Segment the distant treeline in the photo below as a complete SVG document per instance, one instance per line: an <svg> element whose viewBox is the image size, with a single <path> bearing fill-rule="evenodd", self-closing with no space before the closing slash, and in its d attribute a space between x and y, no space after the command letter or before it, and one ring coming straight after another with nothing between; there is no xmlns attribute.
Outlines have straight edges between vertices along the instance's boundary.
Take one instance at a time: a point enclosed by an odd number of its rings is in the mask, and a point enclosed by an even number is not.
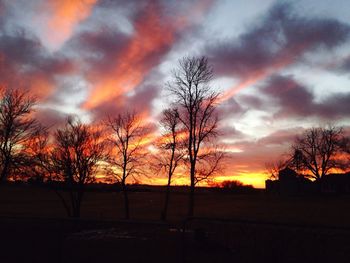
<svg viewBox="0 0 350 263"><path fill-rule="evenodd" d="M210 192L223 193L244 194L259 193L263 190L254 188L252 185L245 185L238 181L228 181L230 180L220 183L216 183L210 186L197 187L197 193L205 193ZM3 184L10 187L22 186L23 187L40 187L50 189L54 189L64 191L69 191L70 189L64 182L60 181L49 181L38 180L34 178L26 181L19 180L15 181L9 181ZM88 193L90 191L103 192L122 192L122 187L120 183L116 183L112 184L99 182L100 183L94 183L86 184L85 189ZM167 186L158 185L136 184L127 184L128 191L133 192L167 192ZM185 185L172 185L171 189L173 193L188 193L190 187Z"/></svg>

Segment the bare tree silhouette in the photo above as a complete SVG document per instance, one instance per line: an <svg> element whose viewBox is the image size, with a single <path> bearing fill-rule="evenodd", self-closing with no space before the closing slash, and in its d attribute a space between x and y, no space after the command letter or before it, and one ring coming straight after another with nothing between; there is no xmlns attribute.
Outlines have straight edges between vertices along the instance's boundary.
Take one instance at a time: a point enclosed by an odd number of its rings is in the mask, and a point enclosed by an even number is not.
<svg viewBox="0 0 350 263"><path fill-rule="evenodd" d="M190 188L188 216L193 216L194 212L194 196L195 186L198 182L208 179L219 167L219 162L223 155L218 151L216 147L212 148L204 147L206 143L212 141L217 135L217 127L218 119L215 110L219 94L210 87L210 82L213 77L213 72L212 68L208 63L207 58L185 57L179 61L179 67L173 71L173 80L167 85L170 92L175 98L175 102L178 108L179 118L186 135L186 162L189 168L190 174Z"/></svg>
<svg viewBox="0 0 350 263"><path fill-rule="evenodd" d="M155 163L154 167L156 171L164 171L167 175L167 183L164 204L161 214L161 219L166 221L168 208L170 193L170 187L173 175L175 171L178 167L180 163L184 156L184 151L182 145L184 140L180 136L181 131L179 130L180 124L179 114L176 108L168 109L163 111L163 116L160 122L161 125L164 130L164 133L157 145L159 152L156 153L155 158Z"/></svg>
<svg viewBox="0 0 350 263"><path fill-rule="evenodd" d="M53 179L64 182L65 186L69 193L69 197L70 207L63 195L59 195L67 211L68 215L75 217L80 217L81 205L86 187L86 185L94 181L99 168L99 163L105 161L108 156L106 142L103 137L102 131L98 128L88 124L84 124L77 120L69 118L66 124L63 128L57 130L54 135L54 141L50 157L50 165L49 169Z"/></svg>
<svg viewBox="0 0 350 263"><path fill-rule="evenodd" d="M140 117L134 112L127 112L124 114L120 114L114 118L109 117L107 124L111 131L110 141L114 147L114 154L110 161L114 168L113 173L121 184L124 197L124 210L126 219L130 219L128 189L127 190L126 180L131 176L141 175L142 171L143 162L145 155L142 144L143 137L147 134L149 128L142 126Z"/></svg>
<svg viewBox="0 0 350 263"><path fill-rule="evenodd" d="M26 165L28 166L30 158L29 144L42 132L43 128L32 116L33 108L36 103L36 99L30 95L27 91L16 89L6 89L2 88L0 91L1 92L0 105L0 183L6 180L8 177L13 176L20 175Z"/></svg>
<svg viewBox="0 0 350 263"><path fill-rule="evenodd" d="M309 171L311 177L317 180L320 179L328 173L332 168L342 168L337 154L341 152L341 143L343 136L342 128L332 127L328 127L326 128L312 128L308 130L301 136L297 137L293 146L292 147L292 153L289 165L298 171L303 170Z"/></svg>
<svg viewBox="0 0 350 263"><path fill-rule="evenodd" d="M287 167L288 165L288 160L280 159L277 160L273 162L269 162L265 163L265 165L266 171L270 179L278 179L279 174L280 170L281 170Z"/></svg>

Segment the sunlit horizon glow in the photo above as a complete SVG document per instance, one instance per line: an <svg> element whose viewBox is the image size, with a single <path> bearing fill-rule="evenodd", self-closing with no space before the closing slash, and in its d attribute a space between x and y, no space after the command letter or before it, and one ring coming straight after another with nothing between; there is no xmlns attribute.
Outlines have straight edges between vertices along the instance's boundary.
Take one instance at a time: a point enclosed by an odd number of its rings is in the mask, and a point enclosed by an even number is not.
<svg viewBox="0 0 350 263"><path fill-rule="evenodd" d="M171 70L177 67L179 59L185 56L206 56L213 67L214 73L212 88L220 93L217 110L220 119L218 143L226 154L224 170L213 178L211 183L229 180L237 180L263 189L266 176L265 163L274 161L287 152L295 136L310 127L331 124L343 126L346 133L350 134L350 18L347 0L321 1L316 4L309 0L294 1L290 0L249 0L245 1L209 0L173 1L161 0L131 1L83 0L27 0L0 1L0 86L26 89L40 100L34 115L40 122L55 129L63 124L68 114L75 114L85 122L100 122L126 111L134 111L140 114L143 125L150 125L150 130L140 143L152 154L162 132L158 124L163 109L169 106L172 99L165 90L165 83L171 79ZM166 176L159 174L137 179L144 183L159 185L166 184ZM174 177L173 185L188 185L188 177L182 169ZM99 180L104 176L99 174Z"/></svg>

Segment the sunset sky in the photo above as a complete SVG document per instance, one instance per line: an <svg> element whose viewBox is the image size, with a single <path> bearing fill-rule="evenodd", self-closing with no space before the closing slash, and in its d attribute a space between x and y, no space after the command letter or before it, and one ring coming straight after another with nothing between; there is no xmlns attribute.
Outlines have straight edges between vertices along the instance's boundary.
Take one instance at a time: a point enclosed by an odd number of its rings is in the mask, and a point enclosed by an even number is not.
<svg viewBox="0 0 350 263"><path fill-rule="evenodd" d="M350 3L346 0L297 0L293 1L253 0L218 0L164 1L111 0L0 0L0 85L30 89L39 99L37 118L46 125L57 125L65 120L67 114L76 114L87 122L130 109L135 109L144 116L144 120L156 124L160 113L171 100L164 87L179 59L185 56L207 56L214 69L215 78L211 86L222 93L218 110L220 114L220 143L225 145L227 156L224 175L216 177L217 181L234 179L263 188L265 178L265 163L276 159L287 150L294 137L306 128L316 125L337 124L350 128ZM158 178L147 178L144 182L153 183L162 182Z"/></svg>

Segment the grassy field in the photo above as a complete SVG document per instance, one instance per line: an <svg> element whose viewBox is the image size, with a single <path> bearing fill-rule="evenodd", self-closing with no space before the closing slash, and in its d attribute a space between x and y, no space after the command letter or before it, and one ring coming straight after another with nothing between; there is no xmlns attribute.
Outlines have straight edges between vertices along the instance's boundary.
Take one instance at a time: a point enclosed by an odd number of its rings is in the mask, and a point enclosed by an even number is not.
<svg viewBox="0 0 350 263"><path fill-rule="evenodd" d="M263 193L249 194L238 194L208 192L196 194L195 205L195 216L202 217L236 219L302 224L340 226L350 226L350 196L288 196L268 195ZM8 187L0 187L0 216L56 218L66 218L66 213L58 197L52 190L40 188L12 186ZM122 194L117 192L87 192L82 205L82 218L95 219L123 219L123 203ZM137 220L159 220L164 197L164 193L159 191L150 192L130 192L130 206L131 218ZM188 194L183 192L176 192L171 194L169 208L169 222L179 222L186 217Z"/></svg>
<svg viewBox="0 0 350 263"><path fill-rule="evenodd" d="M186 217L188 195L184 191L172 192L169 209L169 223L159 222L164 193L155 188L153 192L130 192L131 221L123 221L122 198L121 193L111 192L88 192L85 197L82 209L82 220L69 220L62 205L54 192L49 189L18 186L1 186L0 191L0 245L2 249L0 255L0 262L75 262L110 262L114 261L133 262L272 262L347 262L350 255L350 196L285 196L269 195L259 192L252 194L235 194L201 191L196 196L195 215L200 218L188 221L185 229L181 228Z"/></svg>

